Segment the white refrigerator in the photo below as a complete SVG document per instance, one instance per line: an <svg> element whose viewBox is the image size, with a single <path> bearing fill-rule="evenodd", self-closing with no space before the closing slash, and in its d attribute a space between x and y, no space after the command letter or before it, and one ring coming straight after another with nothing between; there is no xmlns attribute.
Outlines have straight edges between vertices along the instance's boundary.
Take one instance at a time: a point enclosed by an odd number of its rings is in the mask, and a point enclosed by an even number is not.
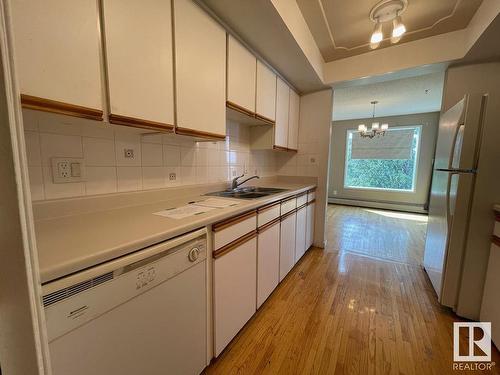
<svg viewBox="0 0 500 375"><path fill-rule="evenodd" d="M478 319L491 232L493 224L492 215L492 204L496 199L491 192L491 184L498 184L499 177L491 175L490 171L494 170L498 171L498 151L492 150L484 138L490 135L496 138L500 132L500 127L494 128L498 121L498 102L496 97L494 107L490 95L474 94L468 95L440 116L429 205L429 217L424 257L424 267L432 283L441 304L452 308L458 315L473 319Z"/></svg>

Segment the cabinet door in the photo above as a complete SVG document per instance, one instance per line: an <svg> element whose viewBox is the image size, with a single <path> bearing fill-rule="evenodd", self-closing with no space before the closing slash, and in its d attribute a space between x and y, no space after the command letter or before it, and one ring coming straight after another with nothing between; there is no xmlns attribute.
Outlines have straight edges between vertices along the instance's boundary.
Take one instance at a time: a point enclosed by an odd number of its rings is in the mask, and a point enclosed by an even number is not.
<svg viewBox="0 0 500 375"><path fill-rule="evenodd" d="M315 210L315 203L314 203L307 205L307 218L306 239L306 250L307 250L312 246L314 238L314 232Z"/></svg>
<svg viewBox="0 0 500 375"><path fill-rule="evenodd" d="M257 267L256 263L257 257L257 241L255 237L235 248L214 261L214 313L215 335L215 356L218 356L233 338L252 316L256 310L256 303Z"/></svg>
<svg viewBox="0 0 500 375"><path fill-rule="evenodd" d="M306 250L306 239L307 221L306 214L307 208L303 207L297 211L296 224L296 234L295 241L296 239L295 252L295 263L303 256Z"/></svg>
<svg viewBox="0 0 500 375"><path fill-rule="evenodd" d="M255 113L256 88L256 65L257 61L255 56L250 52L233 37L229 34L228 39L227 64L227 101L231 104L241 108L251 113Z"/></svg>
<svg viewBox="0 0 500 375"><path fill-rule="evenodd" d="M289 109L289 96L290 90L287 84L282 80L278 76L277 81L276 111L275 138L274 145L280 148L288 148L288 131Z"/></svg>
<svg viewBox="0 0 500 375"><path fill-rule="evenodd" d="M300 96L294 91L290 89L289 115L288 144L288 149L298 150L298 141L299 121Z"/></svg>
<svg viewBox="0 0 500 375"><path fill-rule="evenodd" d="M257 116L265 120L269 120L271 122L275 122L276 118L276 99L277 79L276 74L261 62L257 61L256 93L256 112Z"/></svg>
<svg viewBox="0 0 500 375"><path fill-rule="evenodd" d="M16 64L23 107L99 120L103 118L103 98L102 94L98 3L94 0L67 1L63 0L51 0L39 1L17 0L11 2Z"/></svg>
<svg viewBox="0 0 500 375"><path fill-rule="evenodd" d="M281 221L280 246L280 280L281 282L284 278L294 266L295 254L295 241L296 219L296 215L297 214L293 213Z"/></svg>
<svg viewBox="0 0 500 375"><path fill-rule="evenodd" d="M278 222L264 230L259 232L258 237L257 274L257 308L259 308L274 290L279 282L279 268L280 246L280 223L278 218Z"/></svg>
<svg viewBox="0 0 500 375"><path fill-rule="evenodd" d="M172 26L171 17L171 0L146 0L139 2L135 0L103 0L106 55L109 92L110 122L124 125L153 127L163 130L172 130L174 122Z"/></svg>
<svg viewBox="0 0 500 375"><path fill-rule="evenodd" d="M193 0L174 0L175 54L176 100L177 121L176 132L180 134L217 139L225 139L226 129L226 114L225 110L226 92L226 34L224 29L198 6Z"/></svg>

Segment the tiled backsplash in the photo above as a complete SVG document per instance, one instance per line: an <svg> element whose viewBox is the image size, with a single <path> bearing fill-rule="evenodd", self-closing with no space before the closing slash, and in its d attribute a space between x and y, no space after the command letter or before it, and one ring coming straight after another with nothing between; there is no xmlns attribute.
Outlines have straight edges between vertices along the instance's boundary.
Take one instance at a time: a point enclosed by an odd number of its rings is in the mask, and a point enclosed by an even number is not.
<svg viewBox="0 0 500 375"><path fill-rule="evenodd" d="M228 136L225 142L197 142L187 137L159 134L147 134L148 130L141 130L53 114L28 110L24 110L23 114L32 199L39 200L163 188L173 186L200 184L214 182L228 181L234 176L244 172L266 176L273 176L279 173L297 175L301 155L278 153L274 151L251 151L249 128L235 123L228 123ZM86 166L86 182L54 184L52 178L51 157L84 158ZM133 149L134 158L125 158L123 149ZM175 174L175 180L171 180L171 174Z"/></svg>

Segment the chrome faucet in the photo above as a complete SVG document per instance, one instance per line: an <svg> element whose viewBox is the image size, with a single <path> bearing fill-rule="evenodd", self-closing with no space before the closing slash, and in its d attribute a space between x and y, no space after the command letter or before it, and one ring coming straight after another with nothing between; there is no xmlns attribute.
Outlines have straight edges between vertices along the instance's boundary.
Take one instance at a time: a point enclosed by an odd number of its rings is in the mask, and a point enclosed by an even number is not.
<svg viewBox="0 0 500 375"><path fill-rule="evenodd" d="M243 173L241 176L236 177L232 180L231 187L232 190L236 189L237 187L250 180L255 178L259 179L260 177L256 175L249 177L240 182L237 180L245 176L244 175Z"/></svg>

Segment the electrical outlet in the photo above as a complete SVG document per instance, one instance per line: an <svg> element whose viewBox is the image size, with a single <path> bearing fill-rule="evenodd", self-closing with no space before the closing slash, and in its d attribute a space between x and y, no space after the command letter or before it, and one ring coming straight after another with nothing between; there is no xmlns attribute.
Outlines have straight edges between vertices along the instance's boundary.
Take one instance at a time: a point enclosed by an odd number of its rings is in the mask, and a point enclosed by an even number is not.
<svg viewBox="0 0 500 375"><path fill-rule="evenodd" d="M53 183L72 183L85 181L85 166L83 158L51 158Z"/></svg>
<svg viewBox="0 0 500 375"><path fill-rule="evenodd" d="M333 195L337 195L338 191L337 193L337 190L333 190Z"/></svg>
<svg viewBox="0 0 500 375"><path fill-rule="evenodd" d="M169 180L171 181L175 181L176 179L176 173L170 173L169 176Z"/></svg>
<svg viewBox="0 0 500 375"><path fill-rule="evenodd" d="M129 158L133 159L134 157L134 149L124 149L124 156L125 158Z"/></svg>

